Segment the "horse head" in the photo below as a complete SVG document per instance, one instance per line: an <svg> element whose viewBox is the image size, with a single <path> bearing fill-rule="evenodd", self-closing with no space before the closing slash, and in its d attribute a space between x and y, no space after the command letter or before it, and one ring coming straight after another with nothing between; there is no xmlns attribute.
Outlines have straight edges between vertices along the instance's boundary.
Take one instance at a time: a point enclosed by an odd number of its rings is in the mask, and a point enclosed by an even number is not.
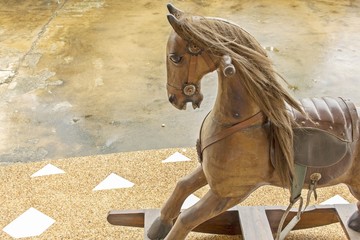
<svg viewBox="0 0 360 240"><path fill-rule="evenodd" d="M222 67L224 74L229 76L235 74L235 69L231 63L231 58L228 56L219 57L212 54L208 49L197 42L195 42L193 38L182 29L183 22L186 18L192 21L200 21L200 18L195 16L184 16L184 13L170 4L168 4L168 9L170 14L167 15L168 20L174 31L170 35L167 43L167 47L166 51L167 57L166 61L167 65L167 88L169 101L178 109L186 109L186 103L191 102L194 109L199 108L203 98L201 91L201 86L200 82L204 75Z"/></svg>

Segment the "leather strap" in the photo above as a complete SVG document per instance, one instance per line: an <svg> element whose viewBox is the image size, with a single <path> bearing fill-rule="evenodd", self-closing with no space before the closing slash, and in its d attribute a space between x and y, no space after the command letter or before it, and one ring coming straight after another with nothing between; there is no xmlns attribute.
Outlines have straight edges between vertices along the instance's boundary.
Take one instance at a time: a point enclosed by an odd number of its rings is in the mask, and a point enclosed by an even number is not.
<svg viewBox="0 0 360 240"><path fill-rule="evenodd" d="M301 197L301 192L305 182L305 178L307 173L307 166L303 166L296 163L294 165L294 178L291 184L290 192L291 194L290 198L290 202L294 202L300 195Z"/></svg>
<svg viewBox="0 0 360 240"><path fill-rule="evenodd" d="M179 88L168 83L167 84L167 89L171 88L172 89L176 91L181 92L184 90L180 88Z"/></svg>
<svg viewBox="0 0 360 240"><path fill-rule="evenodd" d="M261 111L247 119L228 128L206 139L202 140L201 141L201 153L208 147L213 144L235 133L236 132L251 126L259 122L264 122L266 118L264 114Z"/></svg>
<svg viewBox="0 0 360 240"><path fill-rule="evenodd" d="M193 81L195 77L195 74L197 66L198 61L198 57L201 57L205 62L209 68L210 69L215 69L216 67L213 61L209 55L209 54L203 52L199 55L191 55L190 57L188 74L188 78L186 84L195 84Z"/></svg>
<svg viewBox="0 0 360 240"><path fill-rule="evenodd" d="M197 55L193 55L189 53L186 54L190 54L189 66L188 71L188 76L186 82L180 87L172 85L168 83L167 82L167 87L179 91L183 91L184 85L191 84L197 87L198 89L198 83L196 83L193 81L195 78L195 74L197 66L198 61L198 57L202 57L202 59L206 62L207 66L211 69L216 69L216 65L215 64L209 55L208 53L202 52L201 54Z"/></svg>
<svg viewBox="0 0 360 240"><path fill-rule="evenodd" d="M210 56L206 51L205 53L201 55L204 60L210 69L216 69L216 68L215 64Z"/></svg>
<svg viewBox="0 0 360 240"><path fill-rule="evenodd" d="M198 58L198 56L191 55L190 57L188 73L188 78L186 84L196 84L192 81L195 79L195 74L197 66Z"/></svg>

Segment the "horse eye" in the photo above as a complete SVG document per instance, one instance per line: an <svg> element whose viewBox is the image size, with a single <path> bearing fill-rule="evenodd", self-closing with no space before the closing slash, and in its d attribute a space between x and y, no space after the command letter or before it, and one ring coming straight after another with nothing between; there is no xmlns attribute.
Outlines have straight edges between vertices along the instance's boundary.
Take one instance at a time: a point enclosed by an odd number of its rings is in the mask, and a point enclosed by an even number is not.
<svg viewBox="0 0 360 240"><path fill-rule="evenodd" d="M169 57L170 60L175 63L179 63L182 59L182 56L179 56L175 54L170 54Z"/></svg>

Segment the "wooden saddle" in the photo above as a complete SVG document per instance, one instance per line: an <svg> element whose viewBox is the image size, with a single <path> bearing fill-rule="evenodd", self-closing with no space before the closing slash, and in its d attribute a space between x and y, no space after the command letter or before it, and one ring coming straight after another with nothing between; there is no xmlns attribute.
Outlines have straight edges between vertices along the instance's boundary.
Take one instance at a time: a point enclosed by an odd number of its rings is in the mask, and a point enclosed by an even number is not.
<svg viewBox="0 0 360 240"><path fill-rule="evenodd" d="M351 101L340 98L325 97L321 98L304 98L300 102L308 116L304 116L296 110L290 107L288 109L297 124L294 127L294 160L296 164L307 168L305 179L309 179L313 173L317 173L322 174L318 184L324 184L341 175L351 166L356 143L359 137L359 119L355 105Z"/></svg>
<svg viewBox="0 0 360 240"><path fill-rule="evenodd" d="M356 107L352 102L339 98L324 97L322 98L306 98L301 100L300 103L308 116L305 116L292 107L287 106L288 110L295 121L293 128L294 134L293 144L294 150L294 164L295 168L294 177L290 189L290 203L282 217L278 228L276 240L283 240L286 236L296 225L300 221L302 212L306 209L309 203L312 192L317 200L316 188L318 184L323 185L340 176L346 172L351 166L354 159L354 154L359 136L359 120ZM299 202L299 209L297 215L283 228L286 218L291 209L296 202ZM301 193L304 186L308 186L308 190L305 206L303 209L303 200ZM274 166L273 148L274 140L270 140L270 158Z"/></svg>

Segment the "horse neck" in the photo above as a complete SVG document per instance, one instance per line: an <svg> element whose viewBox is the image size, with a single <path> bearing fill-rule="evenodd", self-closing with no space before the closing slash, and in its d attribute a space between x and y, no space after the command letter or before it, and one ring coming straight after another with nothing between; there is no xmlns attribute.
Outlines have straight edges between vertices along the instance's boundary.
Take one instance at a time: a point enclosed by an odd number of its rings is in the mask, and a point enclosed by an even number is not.
<svg viewBox="0 0 360 240"><path fill-rule="evenodd" d="M241 75L237 74L231 77L225 77L222 72L223 71L218 70L218 91L216 100L212 111L214 119L218 122L225 125L232 125L242 121L254 115L260 111L260 109L251 98L244 87L241 80Z"/></svg>

